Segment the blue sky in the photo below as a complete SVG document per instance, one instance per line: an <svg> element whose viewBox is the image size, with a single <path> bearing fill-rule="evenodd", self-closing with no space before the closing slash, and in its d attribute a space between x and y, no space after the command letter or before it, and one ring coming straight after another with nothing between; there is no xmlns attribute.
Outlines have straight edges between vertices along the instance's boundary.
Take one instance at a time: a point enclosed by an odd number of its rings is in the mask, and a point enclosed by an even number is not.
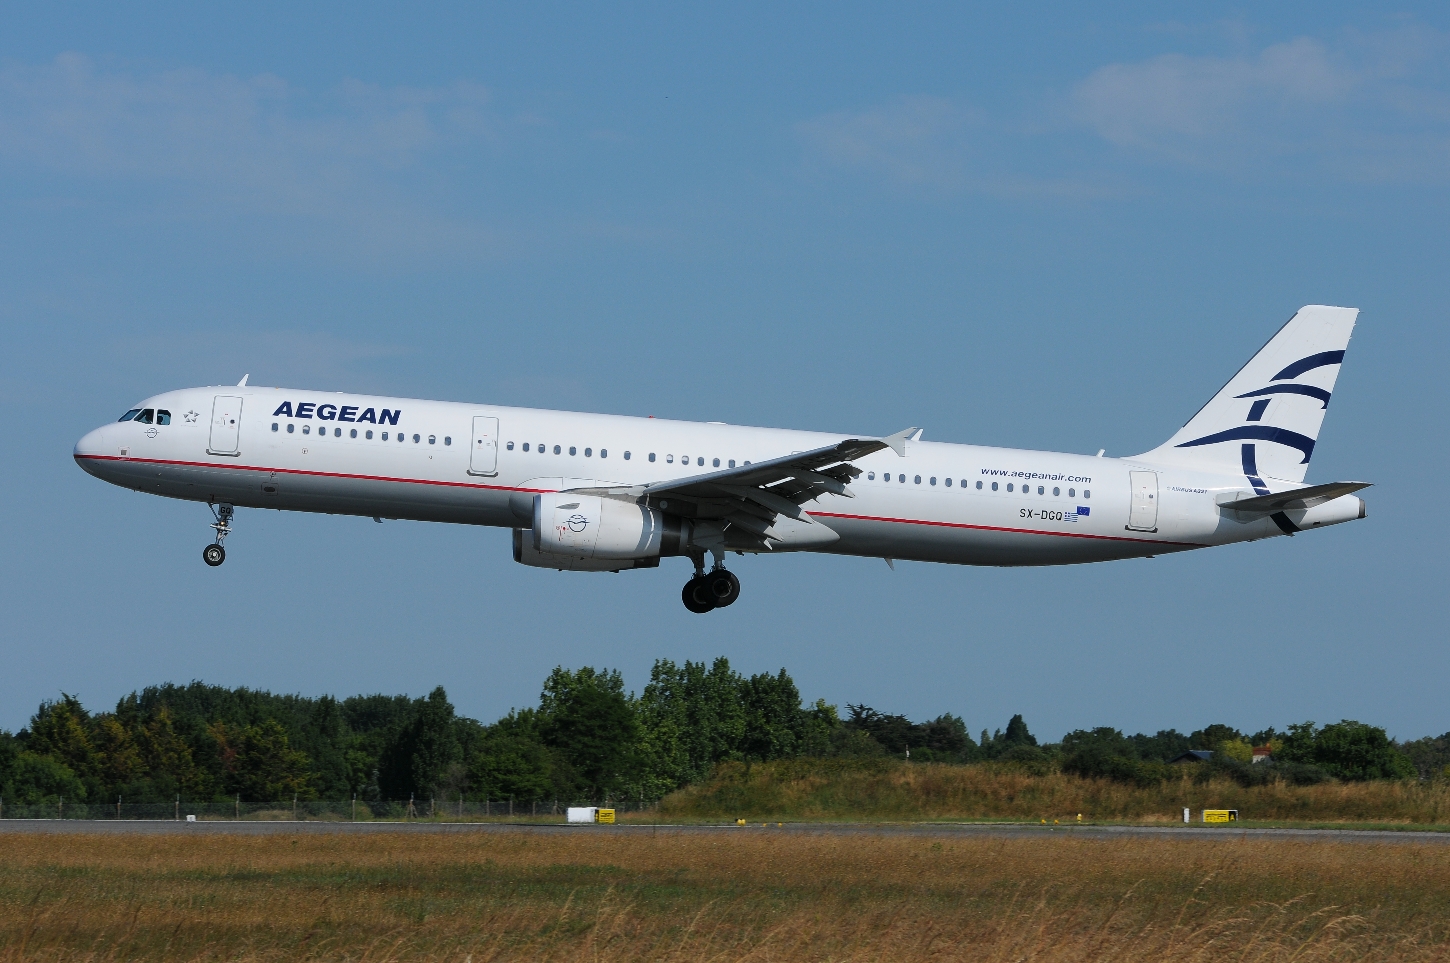
<svg viewBox="0 0 1450 963"><path fill-rule="evenodd" d="M554 664L615 666L639 689L654 658L729 659L747 673L788 667L806 695L920 717L959 713L974 732L1021 712L1040 737L1103 724L1131 731L1360 718L1406 738L1447 731L1446 515L1433 507L1447 469L1444 390L1450 167L1450 18L1440 6L1120 4L973 11L961 5L532 5L518 13L483 5L6 5L0 48L0 384L12 428L0 487L0 727L21 727L40 700L70 691L96 709L147 683L196 680L306 693L423 692L442 682L462 712L485 719L533 701ZM511 562L506 531L242 511L222 570L203 566L207 510L107 487L73 466L73 441L146 395L174 387L251 382L880 434L920 424L932 440L1128 455L1164 441L1303 303L1347 304L1363 309L1308 480L1368 479L1368 520L1291 539L1094 567L1003 571L811 556L738 560L742 601L702 619L678 605L684 560L647 572L591 576L526 569Z"/></svg>

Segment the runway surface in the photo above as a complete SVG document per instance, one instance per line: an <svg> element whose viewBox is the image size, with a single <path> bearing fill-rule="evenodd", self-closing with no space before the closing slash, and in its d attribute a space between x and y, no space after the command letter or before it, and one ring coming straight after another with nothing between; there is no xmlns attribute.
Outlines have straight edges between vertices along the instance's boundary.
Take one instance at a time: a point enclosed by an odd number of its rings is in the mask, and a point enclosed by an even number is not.
<svg viewBox="0 0 1450 963"><path fill-rule="evenodd" d="M1450 832L1265 828L1190 825L1154 826L1085 826L1071 825L916 823L909 824L817 823L695 825L640 824L588 825L492 822L482 823L452 822L241 821L209 820L193 822L171 821L4 819L0 821L0 834L125 834L148 835L202 834L264 835L406 833L588 833L697 835L723 833L782 833L816 835L916 836L942 838L1010 838L1065 837L1107 840L1130 838L1190 839L1202 841L1223 841L1228 839L1450 845Z"/></svg>

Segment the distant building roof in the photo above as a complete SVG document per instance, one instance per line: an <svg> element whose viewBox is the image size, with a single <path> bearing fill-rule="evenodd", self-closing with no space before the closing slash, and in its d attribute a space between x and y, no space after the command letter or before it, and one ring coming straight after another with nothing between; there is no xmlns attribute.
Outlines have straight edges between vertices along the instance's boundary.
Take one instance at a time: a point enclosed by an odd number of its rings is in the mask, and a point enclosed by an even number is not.
<svg viewBox="0 0 1450 963"><path fill-rule="evenodd" d="M1199 750L1190 750L1170 760L1171 764L1192 762L1193 763L1211 760L1213 755L1213 751Z"/></svg>
<svg viewBox="0 0 1450 963"><path fill-rule="evenodd" d="M1268 756L1272 754L1272 749L1268 746L1264 746L1260 747L1254 747L1252 750L1254 756Z"/></svg>

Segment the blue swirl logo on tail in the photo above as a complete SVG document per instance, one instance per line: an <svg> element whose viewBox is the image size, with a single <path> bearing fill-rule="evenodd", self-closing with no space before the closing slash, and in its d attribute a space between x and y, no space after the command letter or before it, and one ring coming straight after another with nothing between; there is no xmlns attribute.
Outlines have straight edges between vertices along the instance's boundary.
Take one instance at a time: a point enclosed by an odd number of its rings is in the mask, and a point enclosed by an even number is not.
<svg viewBox="0 0 1450 963"><path fill-rule="evenodd" d="M1231 441L1264 441L1284 445L1300 451L1303 456L1300 465L1309 463L1316 440L1297 432L1268 425L1251 423L1200 437L1174 446L1180 448L1195 447ZM1234 396L1239 399L1257 398L1246 417L1248 422L1258 422L1268 405L1267 396L1279 394L1296 394L1317 399L1326 410L1332 393L1316 386L1295 384L1272 384L1261 389ZM1344 349L1317 353L1301 359L1283 368L1271 380L1276 382L1296 378L1308 371L1328 365L1342 363L1345 354ZM1250 470L1255 461L1253 445L1244 444L1242 448L1245 475L1260 493L1268 493L1256 470Z"/></svg>

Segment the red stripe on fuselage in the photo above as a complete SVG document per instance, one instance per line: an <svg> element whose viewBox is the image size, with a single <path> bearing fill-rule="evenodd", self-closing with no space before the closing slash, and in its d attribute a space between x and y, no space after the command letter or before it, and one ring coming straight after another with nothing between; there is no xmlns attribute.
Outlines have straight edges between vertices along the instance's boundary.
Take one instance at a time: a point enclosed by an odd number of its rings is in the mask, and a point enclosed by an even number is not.
<svg viewBox="0 0 1450 963"><path fill-rule="evenodd" d="M1195 548L1208 546L1206 544L1083 533L1049 531L929 520L909 519L814 511L809 513L812 517L835 518L960 529L1063 537L1096 540L1104 540L1159 545L1182 546Z"/></svg>
<svg viewBox="0 0 1450 963"><path fill-rule="evenodd" d="M139 458L125 456L75 455L76 460L85 459L135 463L209 468L331 478L381 481L386 482L514 492L544 493L550 491L545 489L532 489L477 483L382 476L360 474L238 465L221 463Z"/></svg>
<svg viewBox="0 0 1450 963"><path fill-rule="evenodd" d="M97 455L74 455L77 460L83 459L247 471L346 479L369 480L403 484L416 484L498 491L534 493L547 493L551 490L462 482L291 469L236 465L212 462L198 462ZM1206 544L1080 533L1048 531L929 520L898 518L814 511L809 513L812 517L833 518L960 529L1113 541L1198 548Z"/></svg>

